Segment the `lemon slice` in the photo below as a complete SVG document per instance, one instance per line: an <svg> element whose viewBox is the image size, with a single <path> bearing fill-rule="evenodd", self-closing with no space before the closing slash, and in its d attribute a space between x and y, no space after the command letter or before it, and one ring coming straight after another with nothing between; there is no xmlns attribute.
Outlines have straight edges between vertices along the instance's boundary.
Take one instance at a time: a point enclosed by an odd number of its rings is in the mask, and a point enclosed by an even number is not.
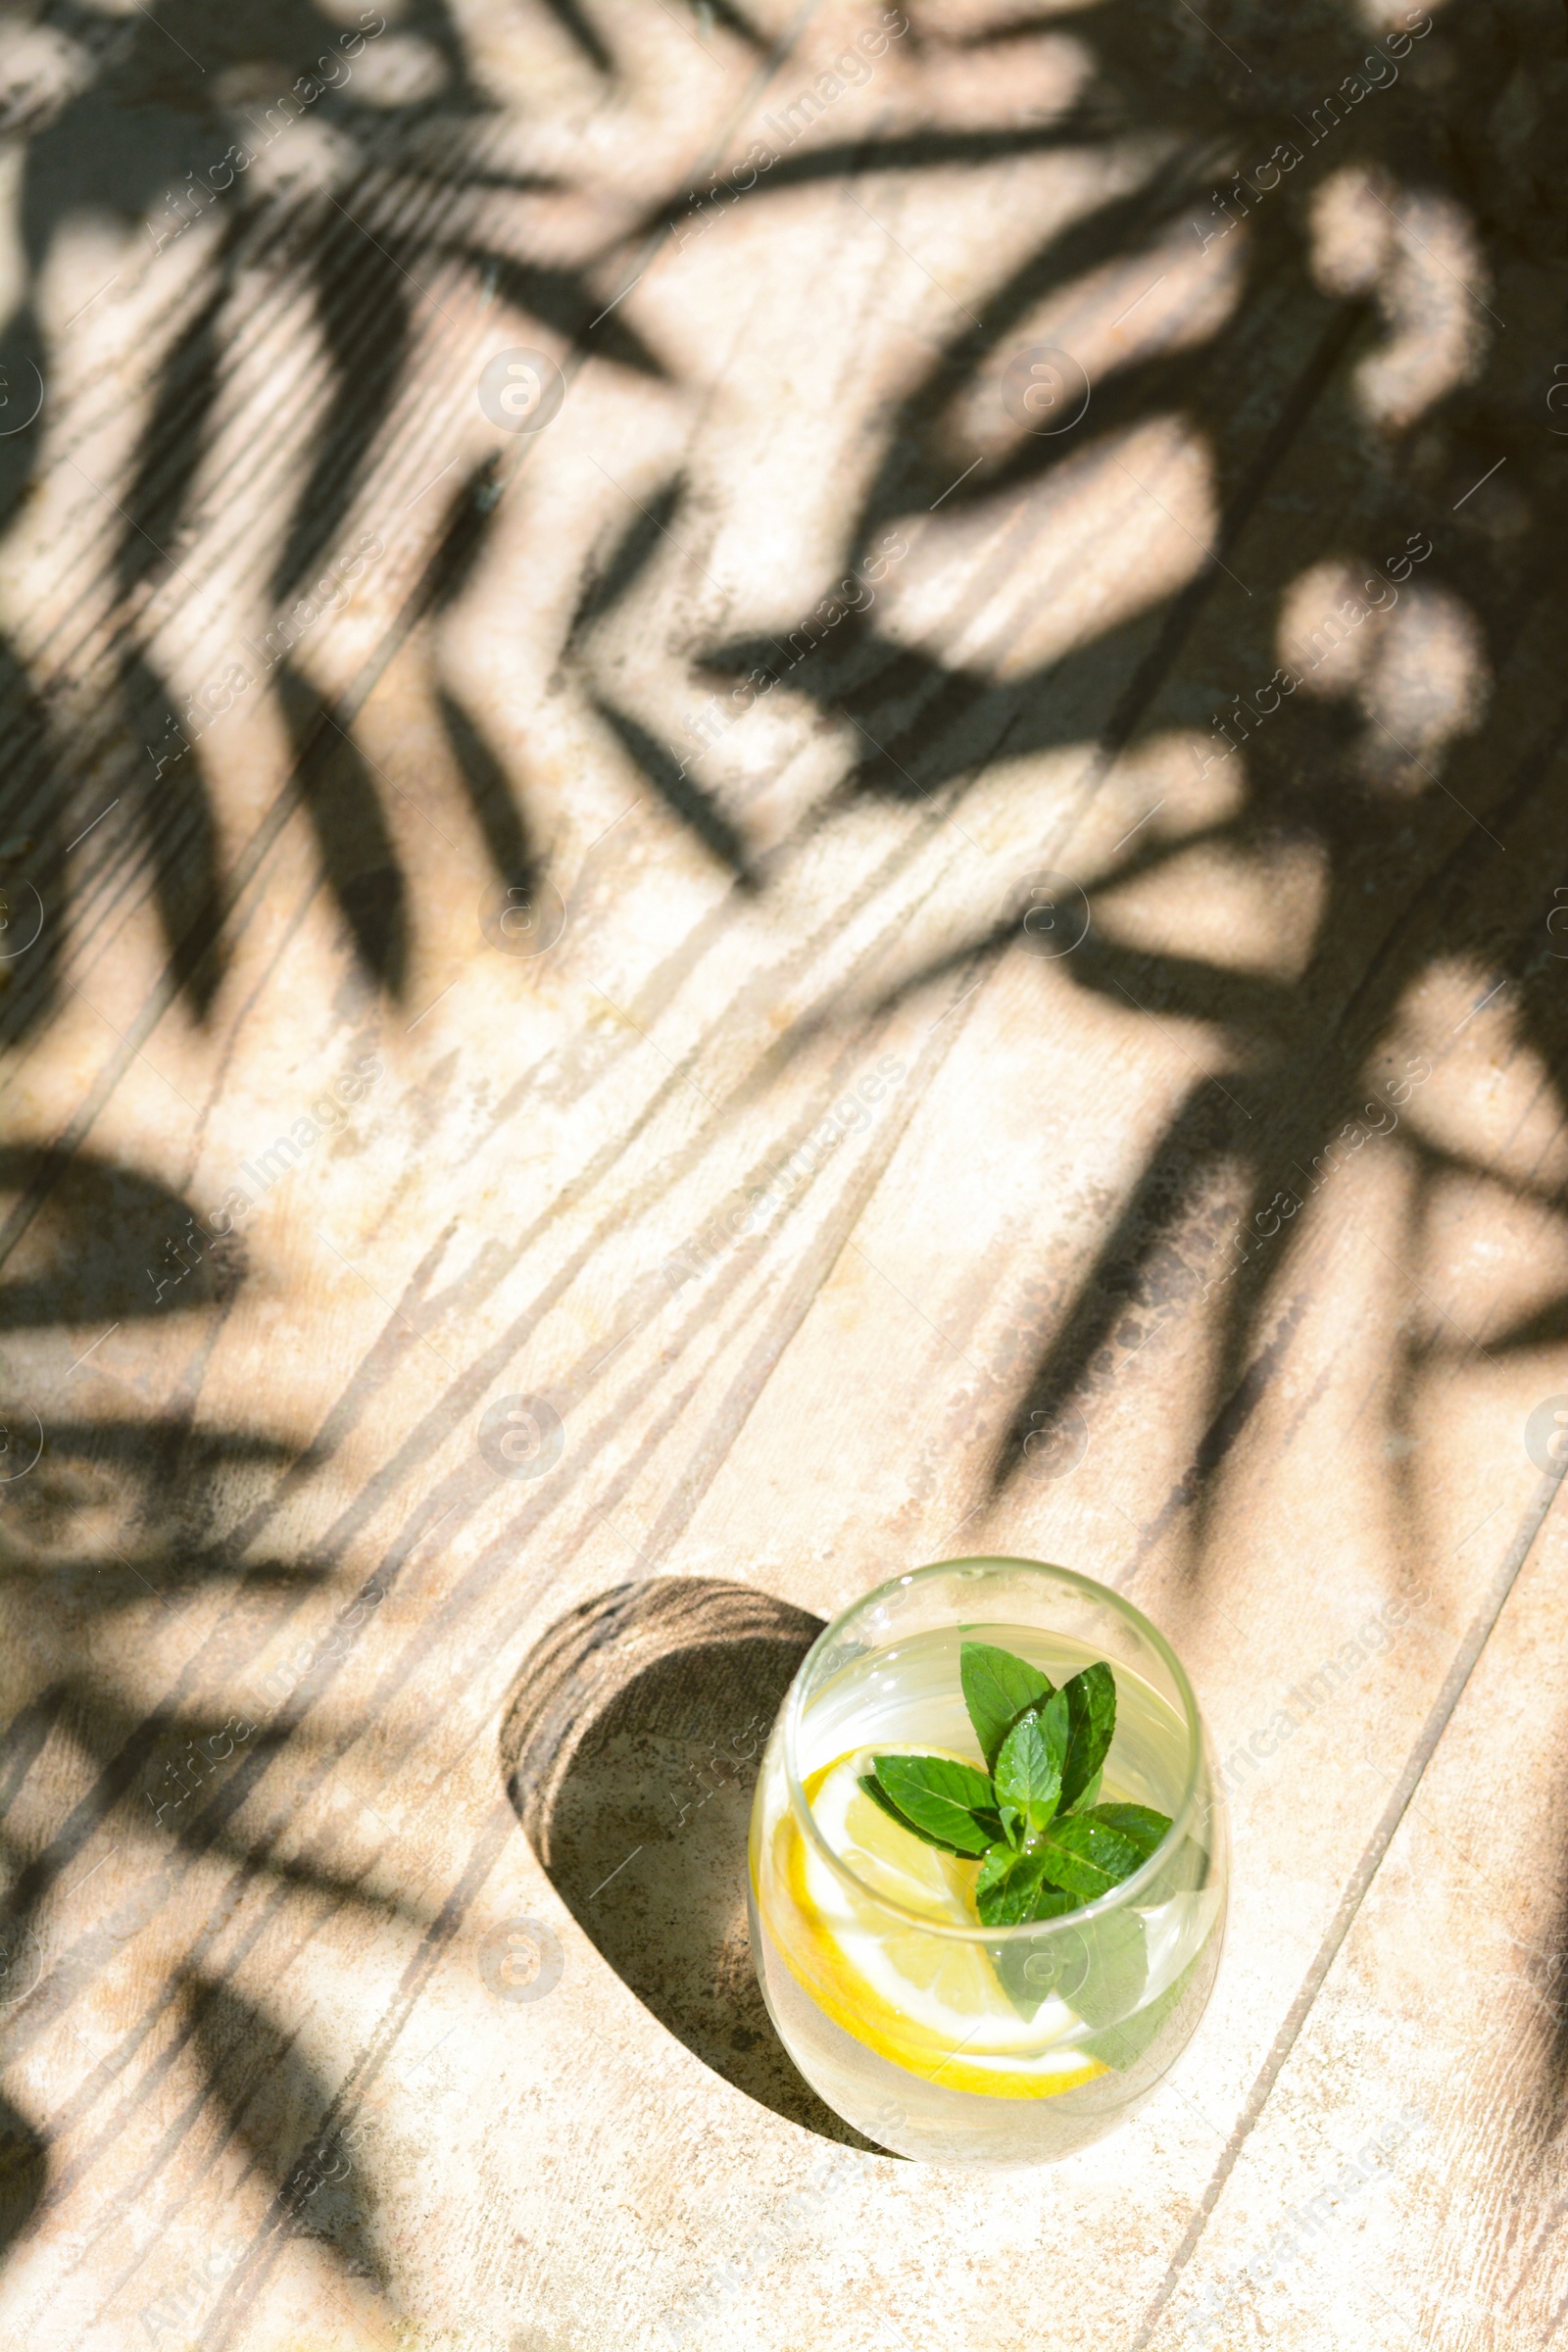
<svg viewBox="0 0 1568 2352"><path fill-rule="evenodd" d="M1053 1995L1028 2020L1019 2016L979 1945L891 1920L879 1905L846 1885L786 1815L777 1827L779 1879L793 1900L792 1931L773 1936L802 1985L835 2023L881 2055L942 2086L1010 2097L1041 2097L1075 2088L1109 2070L1069 2043L1086 2029L1066 2003ZM927 1845L889 1817L858 1786L877 1752L950 1753L886 1742L847 1753L808 1778L804 1792L828 1844L870 1890L943 1927L977 1926L972 1894L979 1864Z"/></svg>

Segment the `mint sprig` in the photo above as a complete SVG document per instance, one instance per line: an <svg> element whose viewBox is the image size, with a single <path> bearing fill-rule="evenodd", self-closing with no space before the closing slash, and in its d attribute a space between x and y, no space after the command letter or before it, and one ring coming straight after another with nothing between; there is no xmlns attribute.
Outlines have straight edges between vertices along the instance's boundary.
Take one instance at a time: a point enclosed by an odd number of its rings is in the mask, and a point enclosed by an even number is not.
<svg viewBox="0 0 1568 2352"><path fill-rule="evenodd" d="M941 1756L878 1754L860 1786L882 1810L920 1840L951 1854L982 1861L974 1891L981 1923L1000 1926L1045 1921L1090 1902L1129 1877L1152 1854L1172 1825L1168 1817L1141 1804L1096 1802L1115 1725L1115 1683L1109 1664L1096 1661L1057 1689L1031 1663L989 1643L961 1643L959 1682L987 1771Z"/></svg>

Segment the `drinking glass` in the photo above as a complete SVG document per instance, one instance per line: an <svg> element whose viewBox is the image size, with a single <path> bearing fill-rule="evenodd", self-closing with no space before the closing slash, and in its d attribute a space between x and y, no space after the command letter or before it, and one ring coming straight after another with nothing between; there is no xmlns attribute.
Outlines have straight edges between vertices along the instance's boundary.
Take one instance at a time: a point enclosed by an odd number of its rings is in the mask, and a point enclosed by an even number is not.
<svg viewBox="0 0 1568 2352"><path fill-rule="evenodd" d="M1224 1926L1228 1840L1198 1707L1183 1666L1153 1625L1114 1592L1063 1567L1012 1558L966 1558L922 1567L876 1589L830 1623L803 1661L766 1745L751 1822L749 1896L753 1948L763 1999L797 2067L836 2113L883 2149L937 2164L1006 2169L1058 2160L1105 2134L1148 2098L1197 2029L1215 1978ZM881 1745L946 1751L984 1766L960 1691L961 1641L983 1641L1026 1658L1058 1685L1099 1658L1111 1665L1118 1706L1100 1800L1141 1803L1171 1817L1164 1839L1134 1874L1100 1897L1050 1921L986 1928L935 1851L896 1829L892 1842L914 1857L915 1883L884 1866L888 1836L873 1809L850 1817L833 1794L858 1786L845 1758ZM873 1823L865 1852L845 1835L845 1818Z"/></svg>

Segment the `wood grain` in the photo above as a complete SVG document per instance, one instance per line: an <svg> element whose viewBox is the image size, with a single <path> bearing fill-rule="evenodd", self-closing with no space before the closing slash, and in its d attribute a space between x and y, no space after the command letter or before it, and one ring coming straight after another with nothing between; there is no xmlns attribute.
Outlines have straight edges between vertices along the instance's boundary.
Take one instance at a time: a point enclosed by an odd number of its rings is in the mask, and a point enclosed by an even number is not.
<svg viewBox="0 0 1568 2352"><path fill-rule="evenodd" d="M1549 269L1552 207L1526 56L1562 63L1560 24L1439 24L1329 137L1282 130L1350 70L1338 18L1207 26L1126 0L1069 19L971 6L660 7L482 0L400 15L255 163L255 176L159 247L169 197L350 20L170 11L101 41L32 26L6 367L37 353L49 393L38 426L5 440L6 923L44 913L5 991L0 1293L7 1454L38 1456L4 1492L2 2332L29 2352L404 2345L516 2352L625 2344L873 2352L1060 2343L1539 2344L1559 2320L1560 1504L1535 1412L1568 1384L1557 868L1564 729ZM1191 1666L1232 1798L1237 1897L1223 1977L1199 2039L1131 2127L1049 2176L935 2179L846 2137L772 2046L747 1976L731 1877L754 1740L813 1623L905 1566L981 1550L1062 1558L1135 1593ZM486 361L519 347L559 364L566 394L543 432L499 432L475 393ZM1043 346L1081 358L1091 405L1061 435L1028 432L1003 370ZM254 673L176 761L146 750L230 662ZM306 620L311 582L367 538L381 551ZM1299 134L1300 172L1257 200L1256 161ZM1374 564L1398 596L1343 622Z"/></svg>

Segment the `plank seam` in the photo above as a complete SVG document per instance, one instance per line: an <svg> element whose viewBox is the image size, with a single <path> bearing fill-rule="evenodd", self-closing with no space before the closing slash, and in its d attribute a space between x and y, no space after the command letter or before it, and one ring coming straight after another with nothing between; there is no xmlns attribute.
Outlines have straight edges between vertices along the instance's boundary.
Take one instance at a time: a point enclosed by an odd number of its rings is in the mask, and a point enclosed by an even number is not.
<svg viewBox="0 0 1568 2352"><path fill-rule="evenodd" d="M1393 1792L1342 1894L1339 1905L1257 2075L1202 2196L1128 2352L1144 2352L1175 2292L1250 2135L1269 2098L1452 1715L1535 1544L1562 1480L1562 1473L1547 1474L1521 1519L1487 1596L1476 1613L1408 1755Z"/></svg>

